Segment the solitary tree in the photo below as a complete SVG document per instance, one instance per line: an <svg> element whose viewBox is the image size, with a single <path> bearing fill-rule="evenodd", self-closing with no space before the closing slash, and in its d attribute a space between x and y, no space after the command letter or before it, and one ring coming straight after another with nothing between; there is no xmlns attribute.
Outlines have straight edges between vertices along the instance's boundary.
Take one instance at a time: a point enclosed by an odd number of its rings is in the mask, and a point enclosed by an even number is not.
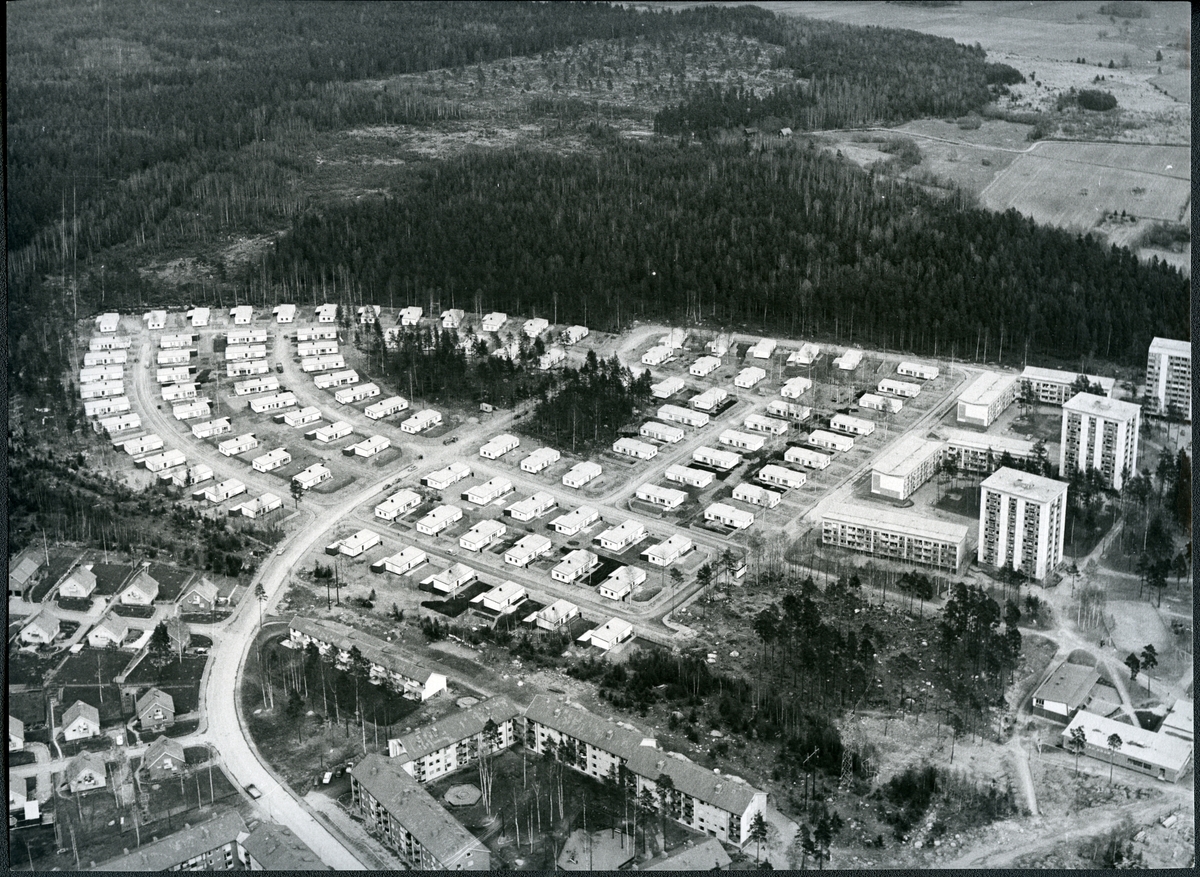
<svg viewBox="0 0 1200 877"><path fill-rule="evenodd" d="M495 772L493 756L501 747L501 740L498 725L490 718L485 725L478 746L478 773L480 781L480 788L486 812L490 818L492 814L492 789Z"/></svg>
<svg viewBox="0 0 1200 877"><path fill-rule="evenodd" d="M1110 750L1110 784L1112 783L1113 773L1113 761L1115 756L1115 752L1121 748L1124 743L1118 734L1114 733L1107 738L1107 746Z"/></svg>
<svg viewBox="0 0 1200 877"><path fill-rule="evenodd" d="M254 594L259 606L260 614L260 630L263 623L263 609L264 605L267 600L265 589L261 581L255 584Z"/></svg>
<svg viewBox="0 0 1200 877"><path fill-rule="evenodd" d="M1157 652L1155 648L1152 644L1147 644L1143 649L1140 656L1141 667L1149 676L1149 671L1153 669L1157 666Z"/></svg>
<svg viewBox="0 0 1200 877"><path fill-rule="evenodd" d="M759 861L761 845L767 839L767 826L761 810L755 812L755 815L752 820L748 837L756 843L756 861Z"/></svg>
<svg viewBox="0 0 1200 877"><path fill-rule="evenodd" d="M1085 751L1086 745L1086 735L1083 729L1077 726L1070 733L1067 743L1067 748L1075 757L1075 763L1076 773L1078 776L1078 760L1080 755Z"/></svg>
<svg viewBox="0 0 1200 877"><path fill-rule="evenodd" d="M1140 661L1136 654L1130 652L1124 663L1129 669L1131 674L1130 679L1131 682L1135 680L1140 669Z"/></svg>

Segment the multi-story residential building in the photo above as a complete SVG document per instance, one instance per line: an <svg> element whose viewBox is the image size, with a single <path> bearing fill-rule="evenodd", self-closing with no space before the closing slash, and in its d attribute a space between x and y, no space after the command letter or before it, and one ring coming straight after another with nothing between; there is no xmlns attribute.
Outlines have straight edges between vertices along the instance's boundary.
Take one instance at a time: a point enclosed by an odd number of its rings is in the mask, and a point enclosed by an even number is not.
<svg viewBox="0 0 1200 877"><path fill-rule="evenodd" d="M1011 567L1041 582L1061 561L1064 543L1066 502L1068 487L1066 483L1013 469L1001 468L981 483L980 516L978 550L979 562L998 567Z"/></svg>
<svg viewBox="0 0 1200 877"><path fill-rule="evenodd" d="M959 423L987 428L1015 400L1019 386L1019 381L1017 375L988 372L982 372L958 398L956 416Z"/></svg>
<svg viewBox="0 0 1200 877"><path fill-rule="evenodd" d="M598 780L620 775L630 756L640 747L645 746L656 752L656 741L626 723L605 719L588 712L578 705L557 700L548 695L536 696L525 711L525 747L538 754L556 753L558 759L569 766Z"/></svg>
<svg viewBox="0 0 1200 877"><path fill-rule="evenodd" d="M871 493L901 501L905 500L937 472L943 449L942 442L928 440L912 432L890 447L876 462L872 469L871 480Z"/></svg>
<svg viewBox="0 0 1200 877"><path fill-rule="evenodd" d="M1034 459L1036 443L1003 435L982 434L973 431L947 428L940 430L945 446L942 459L953 459L959 472L967 474L990 474L1005 462L1006 453L1013 464Z"/></svg>
<svg viewBox="0 0 1200 877"><path fill-rule="evenodd" d="M1119 492L1125 479L1137 472L1140 419L1140 406L1134 403L1115 400L1080 392L1064 404L1061 428L1059 470L1062 477L1069 477L1072 472L1094 468L1100 471L1106 486Z"/></svg>
<svg viewBox="0 0 1200 877"><path fill-rule="evenodd" d="M1060 406L1078 392L1074 387L1081 377L1087 381L1087 391L1092 392L1094 387L1099 387L1103 396L1112 397L1115 387L1115 379L1111 378L1066 371L1027 366L1020 376L1022 391L1042 403Z"/></svg>
<svg viewBox="0 0 1200 877"><path fill-rule="evenodd" d="M957 571L965 559L968 530L966 526L942 521L922 515L876 506L840 504L827 508L822 521L822 543L906 562Z"/></svg>
<svg viewBox="0 0 1200 877"><path fill-rule="evenodd" d="M489 745L489 751L497 752L511 747L520 735L519 719L522 710L503 695L490 698L464 710L449 714L431 723L388 740L388 756L419 783L426 783L476 762L490 721L495 727L496 741Z"/></svg>
<svg viewBox="0 0 1200 877"><path fill-rule="evenodd" d="M135 850L96 866L92 870L129 872L146 871L218 871L241 870L247 865L239 840L248 836L247 827L237 810L228 810L200 824L185 827L159 840L145 843Z"/></svg>
<svg viewBox="0 0 1200 877"><path fill-rule="evenodd" d="M1191 420L1191 401L1192 385L1191 378L1190 343L1186 341L1155 337L1150 344L1147 365L1146 383L1147 395L1152 399L1157 413L1165 413L1172 404L1186 422Z"/></svg>

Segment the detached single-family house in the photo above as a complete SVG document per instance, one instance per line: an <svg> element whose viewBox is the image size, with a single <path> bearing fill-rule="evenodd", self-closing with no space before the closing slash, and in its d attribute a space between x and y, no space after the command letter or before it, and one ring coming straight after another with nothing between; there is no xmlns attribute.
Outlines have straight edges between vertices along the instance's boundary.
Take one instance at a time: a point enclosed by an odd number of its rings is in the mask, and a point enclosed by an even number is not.
<svg viewBox="0 0 1200 877"><path fill-rule="evenodd" d="M141 769L146 772L150 780L155 781L174 776L186 768L186 763L183 745L175 740L161 735L150 744L143 757Z"/></svg>
<svg viewBox="0 0 1200 877"><path fill-rule="evenodd" d="M577 639L578 642L595 646L605 651L633 637L634 631L633 626L627 621L615 617L608 620L604 624L586 632Z"/></svg>
<svg viewBox="0 0 1200 877"><path fill-rule="evenodd" d="M217 586L206 578L202 577L198 582L194 582L183 591L179 599L179 604L185 612L208 612L214 610L219 597L219 590Z"/></svg>
<svg viewBox="0 0 1200 877"><path fill-rule="evenodd" d="M122 589L119 596L119 601L123 604L149 606L157 599L159 591L159 583L151 576L146 568L141 568L134 576Z"/></svg>
<svg viewBox="0 0 1200 877"><path fill-rule="evenodd" d="M58 619L43 611L27 623L18 636L21 642L28 644L47 645L53 642L59 633L60 627Z"/></svg>
<svg viewBox="0 0 1200 877"><path fill-rule="evenodd" d="M337 304L328 303L318 306L315 310L315 317L318 323L332 323L336 321L337 315Z"/></svg>
<svg viewBox="0 0 1200 877"><path fill-rule="evenodd" d="M64 774L69 789L72 794L103 788L107 785L106 764L101 755L88 751L83 751L69 761L65 769Z"/></svg>
<svg viewBox="0 0 1200 877"><path fill-rule="evenodd" d="M461 327L462 322L465 317L464 309L453 308L445 310L441 315L442 329L457 329Z"/></svg>
<svg viewBox="0 0 1200 877"><path fill-rule="evenodd" d="M175 707L173 699L170 695L156 688L151 688L137 699L135 712L141 728L145 730L159 730L173 725L175 720Z"/></svg>
<svg viewBox="0 0 1200 877"><path fill-rule="evenodd" d="M33 547L28 547L9 561L9 585L8 592L10 597L22 597L37 580L44 562L44 556Z"/></svg>
<svg viewBox="0 0 1200 877"><path fill-rule="evenodd" d="M127 619L114 613L109 615L100 621L87 635L88 644L93 648L100 649L113 645L120 647L127 637L129 630L129 623Z"/></svg>
<svg viewBox="0 0 1200 877"><path fill-rule="evenodd" d="M21 751L24 747L24 723L19 719L9 714L8 751L10 752Z"/></svg>
<svg viewBox="0 0 1200 877"><path fill-rule="evenodd" d="M59 596L78 599L85 599L91 596L96 587L96 578L92 571L92 564L82 564L74 568L59 587Z"/></svg>
<svg viewBox="0 0 1200 877"><path fill-rule="evenodd" d="M80 700L72 704L62 715L63 738L68 742L80 739L96 737L100 735L100 725L99 712L97 708Z"/></svg>

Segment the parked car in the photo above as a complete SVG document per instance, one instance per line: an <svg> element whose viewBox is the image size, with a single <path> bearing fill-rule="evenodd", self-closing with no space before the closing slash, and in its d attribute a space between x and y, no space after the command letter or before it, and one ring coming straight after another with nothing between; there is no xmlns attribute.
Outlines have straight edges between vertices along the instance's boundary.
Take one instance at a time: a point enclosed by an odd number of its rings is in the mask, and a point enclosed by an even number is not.
<svg viewBox="0 0 1200 877"><path fill-rule="evenodd" d="M262 797L262 794L255 784L250 784L245 786L245 790L252 798L257 799Z"/></svg>

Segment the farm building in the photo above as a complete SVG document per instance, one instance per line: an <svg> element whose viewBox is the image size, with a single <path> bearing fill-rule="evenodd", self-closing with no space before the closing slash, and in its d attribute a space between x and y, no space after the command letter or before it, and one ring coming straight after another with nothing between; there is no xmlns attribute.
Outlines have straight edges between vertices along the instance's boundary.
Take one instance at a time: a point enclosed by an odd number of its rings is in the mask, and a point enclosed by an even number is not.
<svg viewBox="0 0 1200 877"><path fill-rule="evenodd" d="M658 366L670 360L673 356L673 352L669 347L661 346L654 346L645 352L641 359L642 364L650 366Z"/></svg>
<svg viewBox="0 0 1200 877"><path fill-rule="evenodd" d="M566 486L577 489L582 487L602 474L602 466L593 462L585 461L575 465L562 476L562 483Z"/></svg>
<svg viewBox="0 0 1200 877"><path fill-rule="evenodd" d="M507 314L503 312L491 312L484 315L481 322L481 331L494 333L499 332L503 327L508 318Z"/></svg>
<svg viewBox="0 0 1200 877"><path fill-rule="evenodd" d="M272 313L275 318L277 324L282 324L294 322L296 311L296 305L292 304L280 304L273 308Z"/></svg>
<svg viewBox="0 0 1200 877"><path fill-rule="evenodd" d="M281 415L277 415L277 418L286 425L292 427L298 427L321 420L321 413L319 409L314 406L308 406L304 408L286 412Z"/></svg>
<svg viewBox="0 0 1200 877"><path fill-rule="evenodd" d="M715 356L704 356L699 359L689 367L689 373L694 376L699 377L706 377L721 366L721 360Z"/></svg>
<svg viewBox="0 0 1200 877"><path fill-rule="evenodd" d="M497 459L519 446L519 438L510 434L502 434L492 438L482 446L479 451L480 456L486 459Z"/></svg>
<svg viewBox="0 0 1200 877"><path fill-rule="evenodd" d="M515 743L523 724L519 720L523 710L501 695L487 700L414 730L409 730L398 738L390 738L388 754L406 772L420 783L429 782L468 766L477 760L479 751L485 747L484 736L489 727L494 728L498 737L495 750L507 749Z"/></svg>
<svg viewBox="0 0 1200 877"><path fill-rule="evenodd" d="M434 489L442 490L461 480L471 476L472 472L471 468L463 463L455 462L444 468L428 474L421 479L421 483Z"/></svg>
<svg viewBox="0 0 1200 877"><path fill-rule="evenodd" d="M591 645L606 651L632 638L634 634L633 626L629 622L619 618L613 617L601 625L586 632L577 638L577 642Z"/></svg>
<svg viewBox="0 0 1200 877"><path fill-rule="evenodd" d="M525 602L528 596L525 588L517 583L509 580L473 598L470 600L472 613L477 615L488 621L494 621L515 611L519 605Z"/></svg>
<svg viewBox="0 0 1200 877"><path fill-rule="evenodd" d="M756 414L752 414L747 416L743 422L744 427L755 432L766 433L772 435L782 435L786 433L788 429L788 424L784 421Z"/></svg>
<svg viewBox="0 0 1200 877"><path fill-rule="evenodd" d="M278 394L253 398L250 402L250 409L255 414L264 414L268 412L275 412L283 408L292 408L296 402L296 395L292 392L278 392Z"/></svg>
<svg viewBox="0 0 1200 877"><path fill-rule="evenodd" d="M123 365L127 363L128 359L128 352L124 350L102 350L100 351L88 351L84 353L83 366L88 367L102 365Z"/></svg>
<svg viewBox="0 0 1200 877"><path fill-rule="evenodd" d="M478 579L478 572L465 564L457 563L443 571L434 575L429 581L435 592L444 594L451 597Z"/></svg>
<svg viewBox="0 0 1200 877"><path fill-rule="evenodd" d="M692 541L689 537L679 534L674 534L663 542L652 546L641 553L651 564L666 567L692 549L693 545Z"/></svg>
<svg viewBox="0 0 1200 877"><path fill-rule="evenodd" d="M1101 677L1096 667L1073 664L1063 661L1035 690L1031 698L1031 709L1035 715L1065 724L1069 722L1079 710L1087 707L1091 700L1092 690Z"/></svg>
<svg viewBox="0 0 1200 877"><path fill-rule="evenodd" d="M773 355L777 347L777 342L773 339L765 338L761 339L748 349L746 356L757 359L770 359Z"/></svg>
<svg viewBox="0 0 1200 877"><path fill-rule="evenodd" d="M514 490L512 482L504 476L496 476L481 484L473 486L463 494L463 498L477 505L485 505L501 497Z"/></svg>
<svg viewBox="0 0 1200 877"><path fill-rule="evenodd" d="M820 348L816 345L812 343L806 342L797 350L788 355L787 364L792 365L811 365L820 355Z"/></svg>
<svg viewBox="0 0 1200 877"><path fill-rule="evenodd" d="M354 386L346 387L336 392L334 398L338 404L345 405L363 401L368 398L372 398L380 395L381 391L378 385L372 382Z"/></svg>
<svg viewBox="0 0 1200 877"><path fill-rule="evenodd" d="M1061 406L1079 391L1073 386L1082 376L1087 382L1087 392L1094 393L1094 386L1100 386L1101 392L1097 395L1112 398L1115 388L1115 378L1027 366L1020 376L1022 391L1030 394L1041 403Z"/></svg>
<svg viewBox="0 0 1200 877"><path fill-rule="evenodd" d="M253 320L253 306L244 305L231 308L229 315L234 325L247 325Z"/></svg>
<svg viewBox="0 0 1200 877"><path fill-rule="evenodd" d="M497 520L487 519L478 522L459 538L459 546L465 550L476 552L482 551L497 543L503 538L507 531L506 525Z"/></svg>
<svg viewBox="0 0 1200 877"><path fill-rule="evenodd" d="M858 399L858 404L861 408L886 412L893 414L899 413L903 407L903 403L900 399L888 396L888 397L870 393L865 393Z"/></svg>
<svg viewBox="0 0 1200 877"><path fill-rule="evenodd" d="M630 595L634 587L644 582L647 577L646 571L638 567L628 566L622 566L617 569L600 584L599 591L600 596L617 601L625 601Z"/></svg>
<svg viewBox="0 0 1200 877"><path fill-rule="evenodd" d="M808 378L800 377L794 377L785 382L780 391L780 395L784 398L791 399L798 399L812 387L812 382Z"/></svg>
<svg viewBox="0 0 1200 877"><path fill-rule="evenodd" d="M852 371L856 369L861 362L864 353L858 349L847 349L841 356L837 357L833 360L833 364L839 369L846 371Z"/></svg>
<svg viewBox="0 0 1200 877"><path fill-rule="evenodd" d="M189 363L195 351L184 349L167 349L158 351L156 358L156 365L160 367L185 364Z"/></svg>
<svg viewBox="0 0 1200 877"><path fill-rule="evenodd" d="M402 489L375 507L375 517L390 522L402 515L418 507L422 501L421 496L414 491L407 489Z"/></svg>
<svg viewBox="0 0 1200 877"><path fill-rule="evenodd" d="M337 340L338 334L337 328L332 326L311 326L298 329L295 338L296 343L301 343L322 340Z"/></svg>
<svg viewBox="0 0 1200 877"><path fill-rule="evenodd" d="M562 454L554 448L544 447L536 450L522 460L520 467L524 472L537 473L542 471L560 459Z"/></svg>
<svg viewBox="0 0 1200 877"><path fill-rule="evenodd" d="M136 413L129 413L99 420L97 424L98 430L106 433L110 436L120 432L139 429L141 425L140 415Z"/></svg>
<svg viewBox="0 0 1200 877"><path fill-rule="evenodd" d="M801 422L808 420L811 416L813 410L807 406L798 405L778 400L772 400L767 407L767 414L773 416Z"/></svg>
<svg viewBox="0 0 1200 877"><path fill-rule="evenodd" d="M757 478L764 483L779 486L786 489L799 488L806 484L807 476L803 473L773 464L765 465L759 472Z"/></svg>
<svg viewBox="0 0 1200 877"><path fill-rule="evenodd" d="M63 738L68 742L100 736L100 729L99 712L97 708L81 700L76 700L62 715ZM101 772L103 773L103 764L101 760Z"/></svg>
<svg viewBox="0 0 1200 877"><path fill-rule="evenodd" d="M88 563L75 566L59 586L58 591L59 596L77 599L89 598L96 587L96 578L92 570L92 564Z"/></svg>
<svg viewBox="0 0 1200 877"><path fill-rule="evenodd" d="M713 411L722 405L728 397L728 392L721 388L715 387L708 389L689 400L689 405L696 410L708 412Z"/></svg>
<svg viewBox="0 0 1200 877"><path fill-rule="evenodd" d="M957 399L956 419L958 423L987 428L1016 398L1020 383L1017 375L982 372Z"/></svg>
<svg viewBox="0 0 1200 877"><path fill-rule="evenodd" d="M551 578L562 583L571 583L586 576L596 569L599 565L598 557L592 552L582 549L576 549L568 553L561 562L554 566L551 571Z"/></svg>
<svg viewBox="0 0 1200 877"><path fill-rule="evenodd" d="M543 371L547 371L555 367L563 364L566 360L566 353L563 348L556 346L552 346L547 351L538 358L538 368Z"/></svg>
<svg viewBox="0 0 1200 877"><path fill-rule="evenodd" d="M659 449L655 446L632 438L623 437L614 442L612 448L613 452L619 454L643 460L651 459L657 455Z"/></svg>
<svg viewBox="0 0 1200 877"><path fill-rule="evenodd" d="M575 344L590 334L589 329L581 325L573 325L566 328L562 334L562 342L568 344Z"/></svg>
<svg viewBox="0 0 1200 877"><path fill-rule="evenodd" d="M456 329L460 328L465 317L464 309L452 308L443 311L440 317L443 329Z"/></svg>
<svg viewBox="0 0 1200 877"><path fill-rule="evenodd" d="M523 537L505 552L505 562L520 567L525 567L532 561L549 553L552 548L552 541L546 537L536 534L530 534Z"/></svg>
<svg viewBox="0 0 1200 877"><path fill-rule="evenodd" d="M742 462L742 456L734 452L715 449L706 446L702 446L692 451L693 461L712 468L723 471L731 470Z"/></svg>
<svg viewBox="0 0 1200 877"><path fill-rule="evenodd" d="M245 517L253 519L282 508L283 504L282 498L272 493L265 493L258 497L241 504L232 510L239 512Z"/></svg>
<svg viewBox="0 0 1200 877"><path fill-rule="evenodd" d="M914 433L907 435L893 445L877 459L872 468L870 493L901 501L905 500L938 471L944 446L941 442L928 440Z"/></svg>
<svg viewBox="0 0 1200 877"><path fill-rule="evenodd" d="M1075 729L1082 729L1085 739L1084 754L1106 764L1119 766L1170 782L1177 782L1188 773L1193 761L1193 744L1169 734L1151 732L1142 728L1080 710L1062 732L1063 745L1067 746ZM1120 745L1110 746L1110 741L1115 735Z"/></svg>
<svg viewBox="0 0 1200 877"><path fill-rule="evenodd" d="M957 571L965 560L968 531L966 526L934 519L925 515L885 508L880 505L842 505L828 507L822 519L822 543L899 561Z"/></svg>
<svg viewBox="0 0 1200 877"><path fill-rule="evenodd" d="M705 509L704 514L705 521L715 523L735 529L746 529L754 523L754 514L744 510L736 508L725 503L718 502L712 504Z"/></svg>
<svg viewBox="0 0 1200 877"><path fill-rule="evenodd" d="M319 441L326 443L332 442L352 435L353 431L353 427L348 422L342 421L337 421L332 424L319 428L314 431L314 438Z"/></svg>
<svg viewBox="0 0 1200 877"><path fill-rule="evenodd" d="M172 449L143 459L138 462L151 472L160 472L186 464L186 457L180 450Z"/></svg>
<svg viewBox="0 0 1200 877"><path fill-rule="evenodd" d="M124 642L129 633L130 627L128 620L122 616L113 613L105 617L87 634L86 638L89 646L94 649L102 649L111 646L119 648Z"/></svg>
<svg viewBox="0 0 1200 877"><path fill-rule="evenodd" d="M599 520L599 510L589 506L582 506L551 521L551 525L558 533L569 536L575 536Z"/></svg>
<svg viewBox="0 0 1200 877"><path fill-rule="evenodd" d="M654 398L665 399L684 389L685 383L682 378L672 376L667 378L660 382L651 385L651 393Z"/></svg>
<svg viewBox="0 0 1200 877"><path fill-rule="evenodd" d="M871 421L842 414L834 414L830 421L830 428L841 433L857 436L869 436L874 432L875 424Z"/></svg>
<svg viewBox="0 0 1200 877"><path fill-rule="evenodd" d="M523 325L522 330L526 336L532 340L538 337L549 328L549 322L542 318L532 318L525 321Z"/></svg>
<svg viewBox="0 0 1200 877"><path fill-rule="evenodd" d="M640 427L639 434L643 437L667 443L677 443L685 436L684 431L678 427L649 420Z"/></svg>
<svg viewBox="0 0 1200 877"><path fill-rule="evenodd" d="M757 485L743 483L738 485L733 489L732 499L769 509L778 506L782 498L780 494Z"/></svg>
<svg viewBox="0 0 1200 877"><path fill-rule="evenodd" d="M973 431L946 428L940 431L946 445L945 456L955 460L959 471L966 474L989 474L1002 465L1005 453L1011 458L1009 465L1016 469L1019 463L1031 460L1035 457L1035 446L1033 442L1004 435L981 434Z"/></svg>
<svg viewBox="0 0 1200 877"><path fill-rule="evenodd" d="M248 433L223 441L218 444L218 451L225 456L231 456L238 455L257 448L259 445L259 441L253 433Z"/></svg>
<svg viewBox="0 0 1200 877"><path fill-rule="evenodd" d="M214 473L210 466L202 463L189 468L163 472L158 475L160 480L168 480L178 487L188 487L206 482L213 479Z"/></svg>
<svg viewBox="0 0 1200 877"><path fill-rule="evenodd" d="M463 513L459 507L447 504L436 507L416 522L416 528L419 533L430 536L436 536L446 529L452 524L462 519Z"/></svg>
<svg viewBox="0 0 1200 877"><path fill-rule="evenodd" d="M674 423L680 423L695 428L705 427L710 421L709 415L673 405L662 405L657 412L657 419Z"/></svg>
<svg viewBox="0 0 1200 877"><path fill-rule="evenodd" d="M262 472L269 472L283 467L290 463L292 459L291 455L283 446L272 450L266 454L252 459L252 468L257 471Z"/></svg>
<svg viewBox="0 0 1200 877"><path fill-rule="evenodd" d="M187 320L193 328L198 328L207 327L209 323L211 313L210 308L204 307L195 307L188 310L185 315Z"/></svg>
<svg viewBox="0 0 1200 877"><path fill-rule="evenodd" d="M526 522L536 519L557 505L557 501L553 495L545 492L537 492L531 496L510 505L504 510L505 514L518 521Z"/></svg>
<svg viewBox="0 0 1200 877"><path fill-rule="evenodd" d="M243 482L236 478L230 478L206 488L203 492L205 498L209 503L218 504L236 496L246 493L247 487Z"/></svg>
<svg viewBox="0 0 1200 877"><path fill-rule="evenodd" d="M882 393L887 393L905 398L914 398L919 395L921 389L921 385L916 383L888 379L884 379L878 382L877 387L878 391Z"/></svg>
<svg viewBox="0 0 1200 877"><path fill-rule="evenodd" d="M601 532L595 539L603 548L615 552L621 552L645 538L647 534L643 525L633 520L627 520L618 526L609 528Z"/></svg>
<svg viewBox="0 0 1200 877"><path fill-rule="evenodd" d="M125 392L123 382L119 380L102 380L80 385L81 400L90 400L123 396Z"/></svg>
<svg viewBox="0 0 1200 877"><path fill-rule="evenodd" d="M639 500L671 510L680 507L688 496L685 492L652 484L643 484L636 489L635 496Z"/></svg>
<svg viewBox="0 0 1200 877"><path fill-rule="evenodd" d="M161 394L163 401L170 402L175 402L189 400L196 400L198 397L198 384L194 382L185 383L169 384L161 386Z"/></svg>
<svg viewBox="0 0 1200 877"><path fill-rule="evenodd" d="M761 450L766 442L761 435L753 435L730 429L725 429L719 435L717 441L721 444L752 452Z"/></svg>
<svg viewBox="0 0 1200 877"><path fill-rule="evenodd" d="M332 544L337 546L336 550L342 554L351 557L356 557L381 544L382 540L379 535L371 531L363 529L346 538Z"/></svg>
<svg viewBox="0 0 1200 877"><path fill-rule="evenodd" d="M159 330L165 328L167 320L167 315L165 310L151 310L143 314L143 320L146 324L147 330Z"/></svg>
<svg viewBox="0 0 1200 877"><path fill-rule="evenodd" d="M266 374L270 372L270 367L268 362L264 359L226 363L226 375L231 378Z"/></svg>
<svg viewBox="0 0 1200 877"><path fill-rule="evenodd" d="M149 434L141 437L124 442L121 447L124 452L130 456L135 456L159 450L164 447L164 443L161 437L156 434Z"/></svg>
<svg viewBox="0 0 1200 877"><path fill-rule="evenodd" d="M114 350L128 350L132 344L132 340L129 337L123 336L105 338L101 337L94 337L89 339L89 351Z"/></svg>
<svg viewBox="0 0 1200 877"><path fill-rule="evenodd" d="M364 414L370 419L379 420L398 413L409 408L409 401L400 396L393 396L367 406L364 410Z"/></svg>
<svg viewBox="0 0 1200 877"><path fill-rule="evenodd" d="M737 388L744 389L748 389L752 388L766 378L766 371L757 367L745 367L734 377L734 383Z"/></svg>
<svg viewBox="0 0 1200 877"><path fill-rule="evenodd" d="M669 481L697 488L705 488L711 484L715 477L712 471L696 469L678 464L671 464L665 472L665 478Z"/></svg>
<svg viewBox="0 0 1200 877"><path fill-rule="evenodd" d="M119 365L90 366L81 369L78 380L79 384L88 384L103 381L123 381L124 367Z"/></svg>
<svg viewBox="0 0 1200 877"><path fill-rule="evenodd" d="M328 303L318 306L315 310L314 316L318 323L332 323L336 321L338 308L337 305Z"/></svg>
<svg viewBox="0 0 1200 877"><path fill-rule="evenodd" d="M897 364L897 374L906 377L915 377L922 380L929 380L936 379L940 373L938 367L908 361Z"/></svg>
<svg viewBox="0 0 1200 877"><path fill-rule="evenodd" d="M405 575L428 561L427 552L415 546L407 546L396 554L383 558L380 562L387 572L397 575Z"/></svg>
<svg viewBox="0 0 1200 877"><path fill-rule="evenodd" d="M227 345L239 346L240 345L265 345L267 342L268 334L266 329L251 329L237 329L229 331L226 335L226 339Z"/></svg>
<svg viewBox="0 0 1200 877"><path fill-rule="evenodd" d="M298 343L296 354L302 360L319 357L339 355L339 343L335 340L327 339Z"/></svg>
<svg viewBox="0 0 1200 877"><path fill-rule="evenodd" d="M273 376L260 377L234 383L235 396L244 396L277 391L280 385L277 377Z"/></svg>
<svg viewBox="0 0 1200 877"><path fill-rule="evenodd" d="M226 347L224 356L225 362L234 361L262 359L266 357L267 353L265 345L231 345Z"/></svg>
<svg viewBox="0 0 1200 877"><path fill-rule="evenodd" d="M301 489L308 490L323 482L332 479L332 473L328 468L323 465L318 463L308 467L293 477L292 482L299 485Z"/></svg>
<svg viewBox="0 0 1200 877"><path fill-rule="evenodd" d="M575 618L580 617L580 611L577 605L565 599L560 599L523 619L524 624L533 625L540 629L551 630L557 630Z"/></svg>
<svg viewBox="0 0 1200 877"><path fill-rule="evenodd" d="M403 421L400 425L401 431L411 434L416 434L441 424L443 419L442 414L434 409L424 409L415 413Z"/></svg>
<svg viewBox="0 0 1200 877"><path fill-rule="evenodd" d="M228 433L232 431L232 425L229 418L221 418L198 424L192 426L193 435L198 438L207 438Z"/></svg>
<svg viewBox="0 0 1200 877"><path fill-rule="evenodd" d="M848 435L842 435L824 430L813 430L808 437L808 442L814 446L840 452L850 451L854 446L854 439Z"/></svg>

